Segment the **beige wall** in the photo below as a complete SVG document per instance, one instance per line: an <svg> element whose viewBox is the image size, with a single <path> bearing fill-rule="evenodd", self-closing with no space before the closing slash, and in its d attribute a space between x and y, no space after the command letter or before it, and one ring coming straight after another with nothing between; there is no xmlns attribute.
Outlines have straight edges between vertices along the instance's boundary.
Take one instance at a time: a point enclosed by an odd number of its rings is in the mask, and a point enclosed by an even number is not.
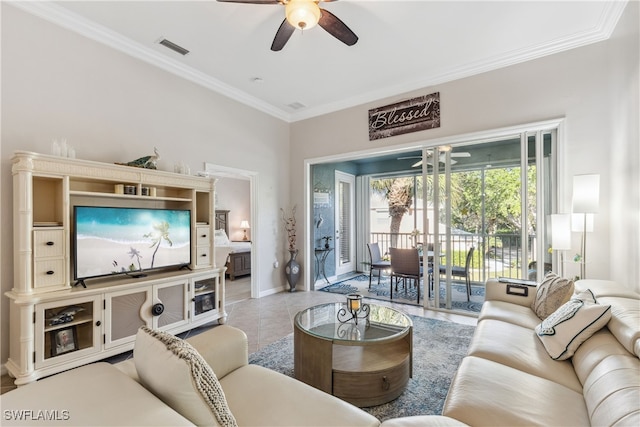
<svg viewBox="0 0 640 427"><path fill-rule="evenodd" d="M16 149L50 154L51 139L65 137L76 149L78 158L107 162L127 161L152 153L154 145L160 152L159 170L173 170L174 161L181 160L188 164L193 172L203 169L206 162L257 172L260 231L258 253L260 293L287 287L283 272L272 267L275 255L283 266L285 262L285 238L280 238L279 207L289 205L288 157L289 145L289 124L224 97L124 54L28 14L2 2L2 54L1 207L2 251L1 266L2 294L12 288L13 265L12 224L12 199L10 159ZM8 300L2 295L1 330L2 363L8 358ZM266 254L260 255L263 246Z"/></svg>
<svg viewBox="0 0 640 427"><path fill-rule="evenodd" d="M381 150L413 143L429 143L436 139L564 117L563 162L560 166L560 210L570 212L572 177L577 174L598 173L601 177L600 211L595 220L595 231L589 234L589 254L588 278L614 279L640 291L640 250L638 238L640 233L638 190L638 128L639 124L638 97L638 2L632 2L627 7L618 27L610 40L475 76L435 86L292 124L291 129L291 179L292 203L304 206L304 161L340 154ZM368 140L368 109L436 91L440 92L442 124L440 128L373 141ZM579 234L573 234L575 254L579 251ZM580 274L575 263L568 267L575 274Z"/></svg>

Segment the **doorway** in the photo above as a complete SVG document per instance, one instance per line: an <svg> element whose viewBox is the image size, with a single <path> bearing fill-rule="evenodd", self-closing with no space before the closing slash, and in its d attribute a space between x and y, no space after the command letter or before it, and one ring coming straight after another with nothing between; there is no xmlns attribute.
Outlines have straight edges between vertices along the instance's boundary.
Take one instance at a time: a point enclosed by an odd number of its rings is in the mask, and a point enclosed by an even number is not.
<svg viewBox="0 0 640 427"><path fill-rule="evenodd" d="M428 245L438 254L434 259L433 271L440 272L440 266L444 267L444 274L434 274L434 280L441 280L445 293L435 292L437 301L419 301L427 307L439 310L456 310L450 303L453 299L449 289L459 279L450 273L454 266L463 266L470 247L475 247L471 262L472 276L476 289L482 289L487 278L503 276L526 279L544 276L544 270L532 270L530 265L546 265L556 261L554 255L548 252L547 216L556 211L557 189L563 187L558 178L557 165L562 164L561 152L562 119L559 119L496 130L440 139L378 152L370 151L306 161L308 174L304 177L314 184L308 191L315 191L334 176L315 172L340 169L346 170L366 185L355 186L357 203L355 214L357 234L353 242L356 249L355 270L368 273L368 255L365 242L375 241L374 219L380 223L389 220L389 209L383 205L378 212L363 195L371 178L383 175L395 177L406 175L415 177L415 200L420 202L410 208L411 214L395 239L386 230L388 244L392 241ZM509 218L513 225L511 229L504 227L505 221L497 219L488 207L487 191L494 191L496 182L504 178L501 174L506 174L520 184L512 188L514 202L510 208L515 214ZM451 202L459 196L457 192L463 171L468 175L464 178L478 186L473 191L477 204L467 210ZM460 230L466 216L474 215L477 221L472 230ZM466 286L460 289L466 303ZM310 204L312 216L316 212ZM314 201L309 193L307 200Z"/></svg>
<svg viewBox="0 0 640 427"><path fill-rule="evenodd" d="M335 235L336 266L335 269L338 276L353 272L355 269L355 219L356 215L355 208L355 176L339 171L335 171L335 181L336 185L335 192L335 222L336 226Z"/></svg>
<svg viewBox="0 0 640 427"><path fill-rule="evenodd" d="M228 210L229 222L229 233L227 237L231 244L235 241L249 247L250 254L249 259L250 275L244 275L233 280L228 277L225 281L226 305L246 299L259 297L259 264L256 259L257 248L259 247L259 224L256 220L259 216L259 207L257 201L257 172L221 166L205 162L205 171L212 177L217 177L215 199L216 210ZM220 265L226 261L220 259L215 262ZM225 251L230 251L230 248L225 248ZM244 248L238 249L232 250L247 250ZM215 258L220 258L217 253ZM227 191L223 190L226 185Z"/></svg>

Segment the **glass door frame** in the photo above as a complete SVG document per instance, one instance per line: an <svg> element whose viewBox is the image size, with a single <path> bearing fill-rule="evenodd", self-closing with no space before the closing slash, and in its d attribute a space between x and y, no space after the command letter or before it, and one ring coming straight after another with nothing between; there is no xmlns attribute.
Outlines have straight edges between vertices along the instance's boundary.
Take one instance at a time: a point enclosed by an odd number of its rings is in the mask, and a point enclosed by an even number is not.
<svg viewBox="0 0 640 427"><path fill-rule="evenodd" d="M526 132L542 132L550 130L556 130L556 142L554 146L556 161L553 165L555 184L552 188L551 207L550 212L562 212L567 210L565 203L561 204L557 201L564 201L564 167L566 155L564 141L565 137L564 126L565 119L561 117L547 120L488 130L456 135L410 143L342 153L320 157L303 159L304 182L303 191L304 221L303 230L305 245L303 259L306 265L312 265L314 260L313 239L313 182L312 165L333 162L342 162L367 157L373 157L393 153L399 154L418 149L426 150L435 148L441 145L461 145L496 139ZM357 263L363 261L367 256L363 251L361 242L366 240L364 233L368 227L358 227L357 239ZM312 275L313 269L308 268L304 270L304 290L311 290L314 283ZM543 229L537 229L538 236L542 236ZM427 307L439 311L447 311L436 307ZM438 227L437 220L434 225L434 229ZM356 194L356 200L362 199ZM554 253L554 262L558 256ZM425 230L429 229L423 226Z"/></svg>

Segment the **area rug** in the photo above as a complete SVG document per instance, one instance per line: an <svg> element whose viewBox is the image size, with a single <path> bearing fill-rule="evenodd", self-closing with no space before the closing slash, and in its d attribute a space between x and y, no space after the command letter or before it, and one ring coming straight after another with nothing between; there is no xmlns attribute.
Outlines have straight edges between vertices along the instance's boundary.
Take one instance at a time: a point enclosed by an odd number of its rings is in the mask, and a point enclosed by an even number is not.
<svg viewBox="0 0 640 427"><path fill-rule="evenodd" d="M382 421L392 418L416 415L437 415L441 414L446 396L452 379L462 359L465 356L475 327L414 316L410 316L413 322L413 376L409 381L406 389L397 399L385 404L363 409ZM266 367L292 377L294 376L293 347L293 333L286 337L267 346L249 356L249 363Z"/></svg>
<svg viewBox="0 0 640 427"><path fill-rule="evenodd" d="M371 289L369 289L369 276L365 274L361 274L345 280L328 285L317 290L321 291L341 294L358 293L368 298L391 301L390 294L390 276L382 276L379 285L377 277L373 277ZM472 285L471 299L467 302L466 285L462 283L452 283L452 295L451 308L454 310L471 311L469 312L479 313L483 303L485 294L483 286ZM421 300L419 304L417 302L417 291L415 287L411 286L406 289L402 287L397 291L393 291L393 301L395 302L414 305L422 305L424 296L424 286L421 282L420 289ZM445 284L440 284L440 307L445 308L444 300L445 296Z"/></svg>

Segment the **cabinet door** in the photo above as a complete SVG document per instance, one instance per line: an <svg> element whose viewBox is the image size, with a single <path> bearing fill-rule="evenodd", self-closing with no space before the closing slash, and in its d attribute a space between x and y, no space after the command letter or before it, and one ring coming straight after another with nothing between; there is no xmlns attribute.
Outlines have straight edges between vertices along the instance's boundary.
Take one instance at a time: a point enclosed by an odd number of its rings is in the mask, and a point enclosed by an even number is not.
<svg viewBox="0 0 640 427"><path fill-rule="evenodd" d="M97 352L101 350L102 313L100 296L93 296L45 303L36 305L36 323L35 328L36 350L35 365L37 369L60 363L64 363Z"/></svg>
<svg viewBox="0 0 640 427"><path fill-rule="evenodd" d="M153 304L151 310L151 314L153 317L153 328L162 329L169 329L188 324L189 319L188 312L188 281L185 280L153 286Z"/></svg>
<svg viewBox="0 0 640 427"><path fill-rule="evenodd" d="M110 348L119 345L135 341L136 333L141 326L152 326L150 312L152 306L151 301L152 287L147 287L134 289L105 294L105 348Z"/></svg>
<svg viewBox="0 0 640 427"><path fill-rule="evenodd" d="M193 322L197 321L201 319L205 319L218 314L219 310L219 298L220 286L219 282L220 276L216 273L214 274L204 275L193 279L193 293L192 304Z"/></svg>

